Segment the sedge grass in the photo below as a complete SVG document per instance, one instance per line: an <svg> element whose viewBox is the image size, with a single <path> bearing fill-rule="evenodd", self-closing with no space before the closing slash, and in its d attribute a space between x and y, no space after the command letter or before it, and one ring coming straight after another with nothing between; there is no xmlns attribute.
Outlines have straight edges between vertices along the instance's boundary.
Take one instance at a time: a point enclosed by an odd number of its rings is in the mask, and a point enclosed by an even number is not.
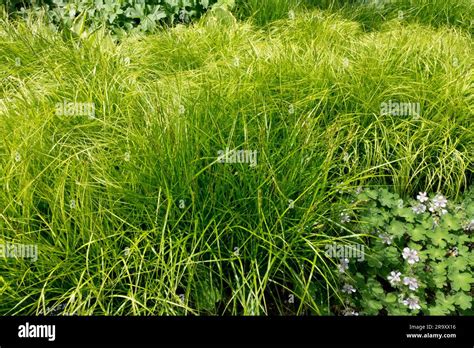
<svg viewBox="0 0 474 348"><path fill-rule="evenodd" d="M362 242L363 237L339 223L338 188L377 185L389 186L405 197L420 191L441 191L450 197L458 197L472 181L473 157L472 40L468 32L447 26L436 27L390 20L371 33L340 11L296 10L294 18L260 18L265 28L255 25L255 18L231 26L204 20L189 27L181 26L145 37L131 36L117 44L103 31L79 40L54 32L40 21L16 24L3 19L0 32L0 114L0 134L3 139L0 148L0 241L39 245L39 260L0 259L0 312L6 315L54 313L61 304L64 313L84 315L207 315L330 314L329 302L339 300L335 263L323 256L326 244ZM227 148L259 151L257 165L218 163L217 152ZM95 118L56 115L56 104L64 101L95 104ZM380 105L388 100L421 103L421 115L380 115ZM287 301L294 294L295 304Z"/></svg>

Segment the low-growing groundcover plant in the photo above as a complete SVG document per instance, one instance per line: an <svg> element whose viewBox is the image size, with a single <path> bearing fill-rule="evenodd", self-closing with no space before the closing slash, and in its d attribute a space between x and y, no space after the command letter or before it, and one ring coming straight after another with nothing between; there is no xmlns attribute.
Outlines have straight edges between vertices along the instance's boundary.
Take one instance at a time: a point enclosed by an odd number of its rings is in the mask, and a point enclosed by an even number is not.
<svg viewBox="0 0 474 348"><path fill-rule="evenodd" d="M372 315L383 314L396 315L417 314L421 311L428 315L472 314L473 290L472 267L474 263L472 252L474 239L474 190L470 190L462 201L452 202L440 193L428 196L426 192L420 192L415 199L405 200L385 189L359 189L347 195L353 208L352 213L354 217L353 228L367 234L365 263L342 258L338 268L341 274L341 291L345 300L343 305L334 305L343 315Z"/></svg>
<svg viewBox="0 0 474 348"><path fill-rule="evenodd" d="M79 35L86 36L102 27L109 28L115 34L122 35L132 31L149 32L165 24L170 25L174 23L188 23L192 20L199 17L214 5L228 4L229 0L126 0L74 0L70 1L58 0L25 1L19 0L2 0L0 2L10 14L31 16L38 12L44 13L49 23L58 28L69 30Z"/></svg>
<svg viewBox="0 0 474 348"><path fill-rule="evenodd" d="M0 186L0 314L94 315L299 315L470 314L472 298L472 211L473 133L472 36L462 24L430 25L430 11L411 13L411 17L388 18L370 30L343 11L296 6L285 18L241 17L238 22L227 10L208 12L201 20L145 35L132 32L118 41L105 29L82 35L65 35L39 15L27 16L25 21L5 16L0 21ZM352 248L365 257L344 257Z"/></svg>

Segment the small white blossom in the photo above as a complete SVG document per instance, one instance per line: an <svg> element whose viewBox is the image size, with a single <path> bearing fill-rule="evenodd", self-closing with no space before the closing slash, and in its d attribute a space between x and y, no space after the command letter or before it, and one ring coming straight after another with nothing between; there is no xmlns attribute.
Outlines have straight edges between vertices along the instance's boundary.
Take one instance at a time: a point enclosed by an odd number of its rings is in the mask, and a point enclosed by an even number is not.
<svg viewBox="0 0 474 348"><path fill-rule="evenodd" d="M347 58L343 58L342 63L342 64L344 68L348 68L350 64L349 59Z"/></svg>
<svg viewBox="0 0 474 348"><path fill-rule="evenodd" d="M348 162L350 158L349 154L346 152L344 152L343 159L344 162Z"/></svg>
<svg viewBox="0 0 474 348"><path fill-rule="evenodd" d="M471 220L467 223L465 224L464 229L466 231L470 231L474 230L474 219L472 220Z"/></svg>
<svg viewBox="0 0 474 348"><path fill-rule="evenodd" d="M340 273L344 273L349 267L349 259L347 258L341 260L341 264L339 265L338 266L339 271Z"/></svg>
<svg viewBox="0 0 474 348"><path fill-rule="evenodd" d="M392 286L394 286L401 282L400 276L401 278L401 272L396 271L392 271L388 277L387 278Z"/></svg>
<svg viewBox="0 0 474 348"><path fill-rule="evenodd" d="M417 200L422 203L426 202L427 201L428 201L427 193L425 192L419 192L419 194L417 196Z"/></svg>
<svg viewBox="0 0 474 348"><path fill-rule="evenodd" d="M407 306L411 309L413 310L422 308L420 307L418 298L408 298L404 300L403 299L402 303Z"/></svg>
<svg viewBox="0 0 474 348"><path fill-rule="evenodd" d="M294 114L295 110L294 109L293 103L292 105L291 103L288 109L288 113L290 114Z"/></svg>
<svg viewBox="0 0 474 348"><path fill-rule="evenodd" d="M344 311L342 312L344 316L359 316L359 313L352 309L344 309L346 310L342 310Z"/></svg>
<svg viewBox="0 0 474 348"><path fill-rule="evenodd" d="M420 214L425 212L426 211L426 207L425 205L420 203L420 204L417 205L412 207L413 212L417 214Z"/></svg>
<svg viewBox="0 0 474 348"><path fill-rule="evenodd" d="M295 18L295 12L292 10L291 9L288 13L288 16L290 20L294 20Z"/></svg>
<svg viewBox="0 0 474 348"><path fill-rule="evenodd" d="M409 289L414 291L417 290L418 286L418 283L416 278L404 277L403 282L403 283L409 287Z"/></svg>
<svg viewBox="0 0 474 348"><path fill-rule="evenodd" d="M390 235L386 233L382 234L379 235L379 236L382 240L383 243L389 245L391 245L393 241L393 236Z"/></svg>
<svg viewBox="0 0 474 348"><path fill-rule="evenodd" d="M356 290L352 285L346 284L345 284L342 289L342 292L349 294L357 292L356 291Z"/></svg>
<svg viewBox="0 0 474 348"><path fill-rule="evenodd" d="M419 261L419 259L418 252L415 250L407 247L403 249L403 253L402 254L403 258L407 260L409 264L413 264Z"/></svg>
<svg viewBox="0 0 474 348"><path fill-rule="evenodd" d="M437 194L432 200L432 202L435 208L445 208L447 203L447 199L442 195L441 194Z"/></svg>
<svg viewBox="0 0 474 348"><path fill-rule="evenodd" d="M349 214L345 213L341 213L341 223L344 223L342 224L350 222L350 218Z"/></svg>

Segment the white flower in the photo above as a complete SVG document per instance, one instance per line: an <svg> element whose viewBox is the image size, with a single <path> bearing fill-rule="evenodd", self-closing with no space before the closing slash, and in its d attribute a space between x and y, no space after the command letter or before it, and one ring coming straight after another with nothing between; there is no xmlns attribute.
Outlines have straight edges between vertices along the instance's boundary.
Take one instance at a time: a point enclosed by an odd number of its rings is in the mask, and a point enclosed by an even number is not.
<svg viewBox="0 0 474 348"><path fill-rule="evenodd" d="M417 214L420 214L425 212L426 211L426 207L425 205L420 203L421 204L415 205L417 206L412 207L413 212Z"/></svg>
<svg viewBox="0 0 474 348"><path fill-rule="evenodd" d="M341 264L339 265L338 266L339 271L340 273L344 273L348 268L349 263L349 259L347 258L341 260Z"/></svg>
<svg viewBox="0 0 474 348"><path fill-rule="evenodd" d="M401 278L401 272L396 271L392 271L388 277L387 278L392 286L394 286L401 282L400 276Z"/></svg>
<svg viewBox="0 0 474 348"><path fill-rule="evenodd" d="M403 258L407 260L409 264L413 264L419 261L418 251L417 253L417 251L413 249L410 249L407 247L403 249L403 253L402 254Z"/></svg>
<svg viewBox="0 0 474 348"><path fill-rule="evenodd" d="M349 294L357 292L356 291L356 290L352 285L346 284L345 284L342 289L342 292Z"/></svg>
<svg viewBox="0 0 474 348"><path fill-rule="evenodd" d="M417 196L417 200L422 203L426 202L427 201L428 201L427 193L425 192L419 192L419 194Z"/></svg>
<svg viewBox="0 0 474 348"><path fill-rule="evenodd" d="M470 231L474 230L474 219L472 220L470 220L466 225L465 223L464 230L466 231Z"/></svg>
<svg viewBox="0 0 474 348"><path fill-rule="evenodd" d="M344 58L342 62L344 68L345 68L349 67L350 63L348 59L346 58Z"/></svg>
<svg viewBox="0 0 474 348"><path fill-rule="evenodd" d="M381 235L380 233L379 238L381 238L383 243L389 245L391 245L393 241L393 236L390 235L386 233L382 234Z"/></svg>
<svg viewBox="0 0 474 348"><path fill-rule="evenodd" d="M341 213L341 223L344 223L342 224L349 222L350 222L350 216L346 213Z"/></svg>
<svg viewBox="0 0 474 348"><path fill-rule="evenodd" d="M346 310L342 310L344 311L342 312L344 316L359 316L359 313L352 309L344 309Z"/></svg>
<svg viewBox="0 0 474 348"><path fill-rule="evenodd" d="M447 199L442 195L441 194L437 194L432 200L432 202L435 208L445 208L447 203Z"/></svg>
<svg viewBox="0 0 474 348"><path fill-rule="evenodd" d="M407 306L411 309L413 310L422 308L420 307L418 298L408 298L404 300L403 299L402 303Z"/></svg>
<svg viewBox="0 0 474 348"><path fill-rule="evenodd" d="M409 286L409 289L414 291L417 290L418 286L418 283L416 278L404 277L403 282L405 285Z"/></svg>

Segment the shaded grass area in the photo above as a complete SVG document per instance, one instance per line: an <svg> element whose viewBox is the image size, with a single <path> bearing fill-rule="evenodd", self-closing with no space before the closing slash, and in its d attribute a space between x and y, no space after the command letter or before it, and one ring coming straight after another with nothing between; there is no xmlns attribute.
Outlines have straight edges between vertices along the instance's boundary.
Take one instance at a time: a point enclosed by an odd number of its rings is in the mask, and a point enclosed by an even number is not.
<svg viewBox="0 0 474 348"><path fill-rule="evenodd" d="M67 314L173 314L330 314L329 304L340 299L334 260L324 257L325 244L362 242L363 235L353 232L340 222L339 187L390 186L405 198L422 191L439 191L455 199L472 183L473 156L473 104L472 40L468 32L444 25L437 28L395 19L380 24L379 31L366 32L363 25L339 12L310 10L295 12L294 20L274 18L265 29L246 21L230 26L205 19L190 27L181 26L146 37L131 36L116 46L109 36L99 32L78 42L52 32L38 21L20 25L2 21L0 35L0 109L2 142L0 146L0 241L39 245L38 261L0 259L0 314L37 314L51 311L62 303ZM56 115L57 102L95 103L95 117ZM257 163L219 163L217 152L226 148L258 152ZM390 101L420 104L420 115L381 115L381 104ZM288 302L289 295L294 295L295 303Z"/></svg>
<svg viewBox="0 0 474 348"><path fill-rule="evenodd" d="M361 24L362 28L367 31L380 30L387 20L397 20L407 23L416 23L436 27L454 27L468 32L472 35L474 31L474 6L471 0L450 1L444 0L285 0L242 0L237 2L236 13L242 18L251 17L254 23L261 25L265 25L279 19L286 19L292 16L291 11L301 11L307 12L316 8L336 13L342 14L345 18L356 21Z"/></svg>

